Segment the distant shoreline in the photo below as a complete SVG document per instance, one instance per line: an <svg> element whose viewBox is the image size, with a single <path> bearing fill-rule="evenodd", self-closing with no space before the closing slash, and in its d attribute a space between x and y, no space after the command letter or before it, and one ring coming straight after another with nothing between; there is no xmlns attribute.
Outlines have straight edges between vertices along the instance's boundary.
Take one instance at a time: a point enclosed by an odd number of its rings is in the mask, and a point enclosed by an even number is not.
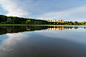
<svg viewBox="0 0 86 57"><path fill-rule="evenodd" d="M38 25L36 24L37 25L32 24L34 25L30 24L31 25L25 24L0 24L0 26L77 26L75 25L55 25L43 24ZM79 26L86 26L86 25L76 25Z"/></svg>
<svg viewBox="0 0 86 57"><path fill-rule="evenodd" d="M29 26L26 24L0 24L0 26Z"/></svg>

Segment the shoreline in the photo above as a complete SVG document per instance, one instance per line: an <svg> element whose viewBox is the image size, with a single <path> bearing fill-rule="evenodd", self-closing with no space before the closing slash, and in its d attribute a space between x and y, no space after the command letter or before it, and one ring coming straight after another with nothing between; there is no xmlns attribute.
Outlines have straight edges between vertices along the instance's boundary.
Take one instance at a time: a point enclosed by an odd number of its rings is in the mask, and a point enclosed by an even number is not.
<svg viewBox="0 0 86 57"><path fill-rule="evenodd" d="M0 26L29 26L26 24L0 24Z"/></svg>
<svg viewBox="0 0 86 57"><path fill-rule="evenodd" d="M29 24L0 24L0 26L86 26L86 25L53 25L41 24L39 25L35 24L37 25L32 24L28 25Z"/></svg>

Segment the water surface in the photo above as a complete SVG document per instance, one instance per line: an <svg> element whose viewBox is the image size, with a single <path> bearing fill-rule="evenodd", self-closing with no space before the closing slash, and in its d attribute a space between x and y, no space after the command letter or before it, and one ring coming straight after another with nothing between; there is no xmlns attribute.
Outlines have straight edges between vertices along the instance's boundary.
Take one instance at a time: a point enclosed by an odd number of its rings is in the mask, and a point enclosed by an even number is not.
<svg viewBox="0 0 86 57"><path fill-rule="evenodd" d="M86 26L29 26L27 27L19 26L11 27L13 26L5 27L7 26L4 26L0 27L0 57L86 57Z"/></svg>

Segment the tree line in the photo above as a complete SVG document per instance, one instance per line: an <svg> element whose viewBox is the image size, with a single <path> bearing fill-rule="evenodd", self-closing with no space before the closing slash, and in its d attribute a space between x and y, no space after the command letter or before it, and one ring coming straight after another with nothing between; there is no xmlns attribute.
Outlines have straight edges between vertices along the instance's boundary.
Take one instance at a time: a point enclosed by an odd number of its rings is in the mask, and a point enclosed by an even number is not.
<svg viewBox="0 0 86 57"><path fill-rule="evenodd" d="M9 16L9 17L4 15L0 15L0 24L48 24L48 22L44 20L37 20L39 19L35 20L37 19L27 18L19 17Z"/></svg>
<svg viewBox="0 0 86 57"><path fill-rule="evenodd" d="M73 21L75 22L72 21L68 21L60 22L50 22L43 20L38 19L40 20L37 19L27 18L19 17L9 16L9 17L4 15L0 15L0 24L33 24L34 25L39 24L43 25L42 24L55 25L86 25L86 24L85 20L84 22Z"/></svg>
<svg viewBox="0 0 86 57"><path fill-rule="evenodd" d="M86 21L82 22L74 21L75 22L71 21L66 21L62 22L48 22L49 25L53 25L51 24L56 25L86 25Z"/></svg>

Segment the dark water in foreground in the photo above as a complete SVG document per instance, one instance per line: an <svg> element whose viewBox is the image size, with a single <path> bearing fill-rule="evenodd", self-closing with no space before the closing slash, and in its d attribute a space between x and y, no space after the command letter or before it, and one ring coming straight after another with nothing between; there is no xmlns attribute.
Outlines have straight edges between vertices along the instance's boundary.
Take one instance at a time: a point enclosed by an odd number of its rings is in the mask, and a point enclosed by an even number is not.
<svg viewBox="0 0 86 57"><path fill-rule="evenodd" d="M6 27L2 26L1 28L0 26L0 57L86 57L86 26L36 26L20 27Z"/></svg>

